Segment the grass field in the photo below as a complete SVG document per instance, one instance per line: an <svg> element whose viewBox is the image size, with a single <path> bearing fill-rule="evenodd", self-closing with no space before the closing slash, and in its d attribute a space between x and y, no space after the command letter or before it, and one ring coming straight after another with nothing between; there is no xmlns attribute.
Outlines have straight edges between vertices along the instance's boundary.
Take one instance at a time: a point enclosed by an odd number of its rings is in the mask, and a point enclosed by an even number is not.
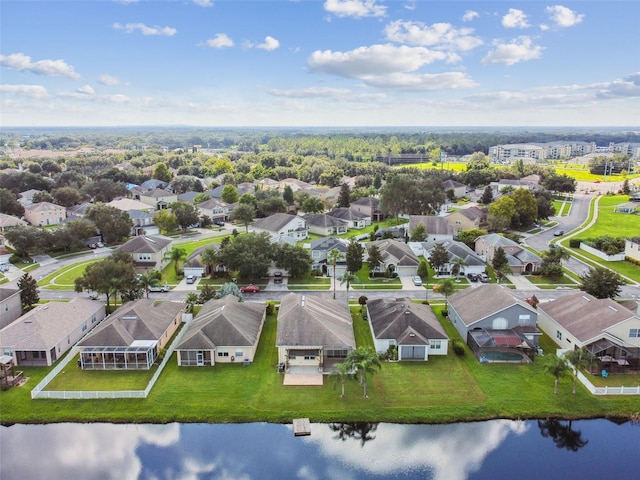
<svg viewBox="0 0 640 480"><path fill-rule="evenodd" d="M383 421L401 423L436 423L497 418L543 418L547 417L584 418L608 416L630 416L639 411L637 397L594 397L580 386L576 395L571 394L571 378L561 380L558 395L553 395L553 378L543 371L544 356L531 365L481 364L467 351L463 358L450 353L445 357L431 356L428 362L409 362L383 363L381 371L368 378L369 399L363 398L360 385L355 380L347 383L346 398L340 399L339 387L327 376L323 387L284 387L281 374L277 374L276 319L269 316L263 330L257 354L251 366L220 364L212 368L178 367L174 355L147 399L63 400L31 400L29 392L50 369L24 368L25 375L30 378L26 384L0 393L0 420L3 424L75 421L147 422L242 422L261 421L288 423L294 418L307 417L313 422L352 421ZM355 307L354 312L354 331L358 345L371 345L368 323L361 319ZM450 338L459 338L453 326L441 316L441 307L436 310ZM552 351L557 347L547 336L540 341L546 352ZM610 378L606 384L620 384L620 378ZM636 380L627 375L626 382Z"/></svg>

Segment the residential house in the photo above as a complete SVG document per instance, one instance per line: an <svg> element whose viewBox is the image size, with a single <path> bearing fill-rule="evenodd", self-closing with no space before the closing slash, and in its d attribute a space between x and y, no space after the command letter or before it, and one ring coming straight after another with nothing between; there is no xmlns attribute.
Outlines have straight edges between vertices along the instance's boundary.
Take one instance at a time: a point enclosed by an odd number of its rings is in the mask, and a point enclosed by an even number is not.
<svg viewBox="0 0 640 480"><path fill-rule="evenodd" d="M413 303L410 298L381 298L368 301L366 305L370 327L376 350L380 354L387 353L391 347L397 348L397 357L398 361L409 360L416 360L427 361L430 355L447 355L449 338L431 308L427 305Z"/></svg>
<svg viewBox="0 0 640 480"><path fill-rule="evenodd" d="M202 262L202 255L204 251L211 248L219 252L221 243L214 242L200 247L194 250L189 256L183 266L184 277L191 275L200 278L211 274L209 266ZM222 265L216 265L216 272L224 272L226 268Z"/></svg>
<svg viewBox="0 0 640 480"><path fill-rule="evenodd" d="M467 192L467 186L461 183L454 180L449 179L442 182L442 187L445 193L449 191L449 190L453 191L454 198L460 198L466 196Z"/></svg>
<svg viewBox="0 0 640 480"><path fill-rule="evenodd" d="M293 193L300 191L306 191L311 188L313 188L313 185L298 179L294 178L287 178L280 181L278 187L280 191L283 191L286 186L290 187Z"/></svg>
<svg viewBox="0 0 640 480"><path fill-rule="evenodd" d="M149 236L145 235L141 235L130 240L117 249L128 253L133 257L134 266L137 271L157 270L161 272L170 261L168 257L171 250L172 240L166 237L158 235Z"/></svg>
<svg viewBox="0 0 640 480"><path fill-rule="evenodd" d="M309 233L325 236L343 234L347 232L349 223L348 221L333 217L325 213L319 214L307 214L303 216L309 228Z"/></svg>
<svg viewBox="0 0 640 480"><path fill-rule="evenodd" d="M178 366L213 366L217 363L252 362L255 357L266 314L265 303L243 302L233 295L227 295L223 298L210 300L204 304L194 319L187 325L186 330L180 342L176 347Z"/></svg>
<svg viewBox="0 0 640 480"><path fill-rule="evenodd" d="M197 208L200 216L209 217L213 222L218 221L227 221L229 216L230 210L229 205L221 200L213 198L201 203L197 204Z"/></svg>
<svg viewBox="0 0 640 480"><path fill-rule="evenodd" d="M334 364L344 362L349 352L356 348L351 314L347 304L343 301L334 300L327 297L320 297L295 293L288 293L283 297L279 308L276 343L278 351L278 361L284 371L289 374L328 374L332 372Z"/></svg>
<svg viewBox="0 0 640 480"><path fill-rule="evenodd" d="M361 229L367 226L371 225L371 217L363 213L350 208L338 207L326 213L335 218L347 221L348 223L349 229Z"/></svg>
<svg viewBox="0 0 640 480"><path fill-rule="evenodd" d="M316 270L320 269L322 274L333 278L333 267L329 262L328 258L330 252L334 249L338 250L341 254L336 264L336 270L335 272L336 278L340 278L346 270L346 254L348 243L346 240L332 237L315 239L310 242L310 254L313 261L312 269Z"/></svg>
<svg viewBox="0 0 640 480"><path fill-rule="evenodd" d="M5 229L17 226L26 226L29 224L23 220L13 216L5 214L0 213L0 246L4 246L5 242L4 237Z"/></svg>
<svg viewBox="0 0 640 480"><path fill-rule="evenodd" d="M459 259L462 260L461 268L458 274L461 275L472 274L477 275L486 271L486 266L483 258L478 255L464 243L453 240L447 240L443 242L424 242L422 245L427 257L430 258L430 253L437 244L441 244L448 254L448 262L440 267L437 274L452 274L454 265L458 265Z"/></svg>
<svg viewBox="0 0 640 480"><path fill-rule="evenodd" d="M367 251L366 257L373 244L377 246L382 256L383 262L378 268L379 271L385 271L394 272L401 277L413 276L417 275L417 271L420 261L417 256L410 247L404 242L392 239L384 239L364 244Z"/></svg>
<svg viewBox="0 0 640 480"><path fill-rule="evenodd" d="M39 305L5 327L0 332L0 351L13 357L15 365L32 366L50 366L73 346L105 317L105 305L101 302L95 301L88 298L77 297L68 302L50 302Z"/></svg>
<svg viewBox="0 0 640 480"><path fill-rule="evenodd" d="M380 202L379 198L369 196L367 197L362 197L351 203L350 208L359 212L371 218L374 222L382 221L384 218L384 214L380 208Z"/></svg>
<svg viewBox="0 0 640 480"><path fill-rule="evenodd" d="M454 230L454 235L456 236L461 232L465 230L476 229L481 228L487 217L487 213L486 210L473 206L466 208L462 208L453 212L445 217Z"/></svg>
<svg viewBox="0 0 640 480"><path fill-rule="evenodd" d="M293 243L308 238L308 233L309 229L304 218L299 216L283 213L276 213L268 217L259 219L253 224L253 230L258 233L262 232L266 232L270 234L273 240L284 239Z"/></svg>
<svg viewBox="0 0 640 480"><path fill-rule="evenodd" d="M599 299L585 292L581 292L566 296L563 296L551 301L538 304L538 326L546 333L563 349L576 349L584 347L592 353L598 361L597 373L604 369L610 372L631 372L640 373L640 306L634 311L628 309L609 298Z"/></svg>
<svg viewBox="0 0 640 480"><path fill-rule="evenodd" d="M127 212L132 221L133 225L131 231L131 236L152 235L160 235L160 228L154 224L154 214L148 211L134 210L129 210Z"/></svg>
<svg viewBox="0 0 640 480"><path fill-rule="evenodd" d="M484 284L476 288L467 288L456 293L448 299L448 317L461 336L472 349L480 361L499 361L500 355L496 356L494 352L501 352L519 362L530 362L534 356L540 334L536 327L538 313L531 305L514 297L510 290L496 284Z"/></svg>
<svg viewBox="0 0 640 480"><path fill-rule="evenodd" d="M27 222L34 226L40 226L59 225L63 223L66 218L66 208L49 202L41 202L28 205L25 208L24 216Z"/></svg>
<svg viewBox="0 0 640 480"><path fill-rule="evenodd" d="M140 185L140 187L147 191L158 189L164 189L168 187L169 186L168 182L163 181L158 179L151 179L144 182Z"/></svg>
<svg viewBox="0 0 640 480"><path fill-rule="evenodd" d="M33 198L36 194L41 193L41 190L34 189L30 189L30 190L25 191L18 194L18 198L17 199L18 203L24 207L28 206L33 204Z"/></svg>
<svg viewBox="0 0 640 480"><path fill-rule="evenodd" d="M93 204L89 202L83 202L83 203L66 208L66 219L69 220L83 218L85 218L86 214L89 209Z"/></svg>
<svg viewBox="0 0 640 480"><path fill-rule="evenodd" d="M115 311L91 333L78 344L80 351L80 367L85 370L110 370L114 369L137 370L148 370L156 360L161 350L167 347L170 340L182 322L186 305L180 302L160 301L143 298L124 304Z"/></svg>
<svg viewBox="0 0 640 480"><path fill-rule="evenodd" d="M167 190L156 188L157 189L150 190L140 194L139 200L143 203L151 207L155 210L161 210L169 208L169 206L177 201L177 195Z"/></svg>
<svg viewBox="0 0 640 480"><path fill-rule="evenodd" d="M19 318L22 314L22 306L20 293L19 289L0 287L0 330Z"/></svg>
<svg viewBox="0 0 640 480"><path fill-rule="evenodd" d="M106 204L116 208L119 210L127 212L134 210L152 212L155 210L153 206L138 200L127 198L117 198Z"/></svg>
<svg viewBox="0 0 640 480"><path fill-rule="evenodd" d="M488 263L492 262L494 256L497 249L501 247L504 251L513 274L524 274L535 273L541 268L542 260L539 256L526 249L521 245L505 237L498 234L494 233L478 237L475 242L475 252L485 258Z"/></svg>
<svg viewBox="0 0 640 480"><path fill-rule="evenodd" d="M640 236L635 238L625 239L625 258L633 262L637 262L637 264L640 264Z"/></svg>
<svg viewBox="0 0 640 480"><path fill-rule="evenodd" d="M445 217L437 216L411 215L409 218L408 232L410 238L418 224L423 224L426 229L426 236L425 240L434 241L439 241L452 240L454 236L454 229Z"/></svg>

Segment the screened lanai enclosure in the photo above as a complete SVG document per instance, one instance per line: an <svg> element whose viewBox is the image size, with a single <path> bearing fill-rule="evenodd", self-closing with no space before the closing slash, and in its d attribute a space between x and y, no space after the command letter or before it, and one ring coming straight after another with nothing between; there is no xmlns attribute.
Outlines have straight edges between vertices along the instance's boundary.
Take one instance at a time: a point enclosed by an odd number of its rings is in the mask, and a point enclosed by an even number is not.
<svg viewBox="0 0 640 480"><path fill-rule="evenodd" d="M85 347L80 353L80 358L79 362L80 366L83 370L112 370L116 369L133 370L147 370L151 368L157 356L156 347L157 341L134 341L130 346L122 347Z"/></svg>

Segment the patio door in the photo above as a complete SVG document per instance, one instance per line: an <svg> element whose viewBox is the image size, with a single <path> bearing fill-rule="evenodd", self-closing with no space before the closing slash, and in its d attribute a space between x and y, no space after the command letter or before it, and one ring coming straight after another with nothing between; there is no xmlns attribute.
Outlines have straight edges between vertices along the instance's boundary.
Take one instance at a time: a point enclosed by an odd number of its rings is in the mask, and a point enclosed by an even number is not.
<svg viewBox="0 0 640 480"><path fill-rule="evenodd" d="M204 352L202 351L197 351L196 358L197 366L204 366Z"/></svg>

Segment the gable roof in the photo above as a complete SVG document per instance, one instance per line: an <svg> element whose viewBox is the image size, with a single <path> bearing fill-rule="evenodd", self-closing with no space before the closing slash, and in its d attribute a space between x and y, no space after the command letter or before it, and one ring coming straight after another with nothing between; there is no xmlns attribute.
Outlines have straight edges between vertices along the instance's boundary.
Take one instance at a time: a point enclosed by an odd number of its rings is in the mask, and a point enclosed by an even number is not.
<svg viewBox="0 0 640 480"><path fill-rule="evenodd" d="M336 218L353 221L357 221L365 219L370 218L369 216L361 212L354 210L350 208L340 207L327 212L326 214Z"/></svg>
<svg viewBox="0 0 640 480"><path fill-rule="evenodd" d="M256 228L267 231L272 232L277 232L283 228L292 221L298 218L303 219L295 215L283 213L276 213L267 217L259 219L253 224L254 229Z"/></svg>
<svg viewBox="0 0 640 480"><path fill-rule="evenodd" d="M33 212L56 211L54 210L62 209L66 211L65 207L49 202L40 202L38 203L32 204L24 207L26 211Z"/></svg>
<svg viewBox="0 0 640 480"><path fill-rule="evenodd" d="M117 249L133 254L134 253L155 253L160 251L172 242L172 239L162 236L155 235L151 236L139 236L131 239Z"/></svg>
<svg viewBox="0 0 640 480"><path fill-rule="evenodd" d="M351 202L351 205L360 205L370 207L373 209L375 209L379 208L380 202L379 198L369 196L367 197L362 197L358 199L353 202Z"/></svg>
<svg viewBox="0 0 640 480"><path fill-rule="evenodd" d="M292 292L282 297L278 318L276 346L349 346L355 349L355 340L350 311L345 302L322 297L298 294Z"/></svg>
<svg viewBox="0 0 640 480"><path fill-rule="evenodd" d="M211 199L197 204L197 207L203 209L212 209L220 207L225 207L229 205L225 202L219 199L215 198L211 198Z"/></svg>
<svg viewBox="0 0 640 480"><path fill-rule="evenodd" d="M311 250L330 251L334 248L338 250L342 253L346 253L348 243L346 240L333 237L325 237L312 240L310 243Z"/></svg>
<svg viewBox="0 0 640 480"><path fill-rule="evenodd" d="M370 300L367 305L372 330L376 339L396 339L399 345L406 344L428 344L428 339L448 339L444 329L429 306L414 303L408 298L399 298L395 299L382 298Z"/></svg>
<svg viewBox="0 0 640 480"><path fill-rule="evenodd" d="M404 242L392 239L384 239L366 243L365 245L368 251L371 246L376 245L380 251L380 252L385 263L390 259L396 260L398 266L417 266L420 262L418 258L411 248L406 244Z"/></svg>
<svg viewBox="0 0 640 480"><path fill-rule="evenodd" d="M470 220L474 221L479 220L484 220L487 216L487 212L484 210L474 206L470 206L472 207L464 208L458 210L458 214L459 213Z"/></svg>
<svg viewBox="0 0 640 480"><path fill-rule="evenodd" d="M265 316L266 307L264 303L242 302L233 295L227 295L223 298L210 300L205 303L194 319L189 325L177 349L215 348L221 346L252 346L257 344Z"/></svg>
<svg viewBox="0 0 640 480"><path fill-rule="evenodd" d="M107 205L114 207L121 211L140 210L142 211L152 209L153 207L137 200L126 198L118 198L120 199L115 199L108 203Z"/></svg>
<svg viewBox="0 0 640 480"><path fill-rule="evenodd" d="M329 215L325 213L320 214L308 214L303 217L309 226L317 226L322 228L339 227L343 227L348 225L347 221Z"/></svg>
<svg viewBox="0 0 640 480"><path fill-rule="evenodd" d="M468 326L489 316L513 306L519 305L537 314L537 312L529 305L515 298L508 289L496 284L486 284L473 288L467 288L456 293L449 298L449 306L455 310L465 325Z"/></svg>
<svg viewBox="0 0 640 480"><path fill-rule="evenodd" d="M217 251L219 251L221 247L220 243L216 242L212 242L208 244L199 247L192 252L188 257L185 264L192 267L204 267L204 264L202 262L202 255L206 249L211 248Z"/></svg>
<svg viewBox="0 0 640 480"><path fill-rule="evenodd" d="M5 327L0 332L0 345L7 347L12 346L24 350L47 350L65 340L68 335L94 314L104 311L104 304L87 298L77 297L68 302L49 302L36 307Z"/></svg>
<svg viewBox="0 0 640 480"><path fill-rule="evenodd" d="M585 292L581 292L572 295L564 296L548 302L538 304L538 309L546 314L572 334L576 338L582 342L586 342L603 334L606 329L631 318L635 316L633 312L609 298L599 299Z"/></svg>
<svg viewBox="0 0 640 480"><path fill-rule="evenodd" d="M26 226L27 222L17 217L1 213L0 214L0 229L8 227L21 225L22 226Z"/></svg>
<svg viewBox="0 0 640 480"><path fill-rule="evenodd" d="M442 186L445 191L450 189L454 189L463 187L466 188L466 185L457 181L449 179L442 182Z"/></svg>
<svg viewBox="0 0 640 480"><path fill-rule="evenodd" d="M130 346L135 340L142 340L155 341L159 340L180 313L185 307L185 303L167 301L161 302L145 298L126 303L119 308L81 342L78 346Z"/></svg>
<svg viewBox="0 0 640 480"><path fill-rule="evenodd" d="M151 179L146 181L141 184L141 187L148 190L152 190L158 188L162 188L167 187L168 183L161 180L155 179Z"/></svg>
<svg viewBox="0 0 640 480"><path fill-rule="evenodd" d="M423 247L428 251L434 248L437 243L440 243L449 254L449 263L453 263L457 257L464 260L467 266L477 266L486 265L482 258L466 245L465 243L453 240L446 240L442 242L423 242Z"/></svg>
<svg viewBox="0 0 640 480"><path fill-rule="evenodd" d="M454 235L454 227L449 223L445 217L429 215L411 215L409 218L409 224L408 228L411 233L420 223L425 224L427 235Z"/></svg>

